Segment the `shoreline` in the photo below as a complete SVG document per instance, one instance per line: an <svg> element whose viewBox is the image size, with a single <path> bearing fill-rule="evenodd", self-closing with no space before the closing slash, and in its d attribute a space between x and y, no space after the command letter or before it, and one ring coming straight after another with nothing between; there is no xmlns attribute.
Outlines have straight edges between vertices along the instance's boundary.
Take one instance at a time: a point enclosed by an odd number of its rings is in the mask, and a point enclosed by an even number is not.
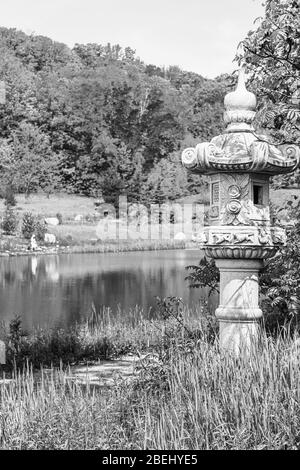
<svg viewBox="0 0 300 470"><path fill-rule="evenodd" d="M186 242L184 241L171 242L173 243L168 242L148 243L138 242L135 244L129 244L127 245L123 243L119 244L110 243L98 245L91 244L83 245L78 245L63 247L42 247L38 250L34 251L28 249L20 250L10 250L0 251L0 258L6 258L24 256L50 255L71 254L88 254L97 253L101 254L108 253L136 252L149 251L174 250L187 249L198 249L197 244L191 241Z"/></svg>

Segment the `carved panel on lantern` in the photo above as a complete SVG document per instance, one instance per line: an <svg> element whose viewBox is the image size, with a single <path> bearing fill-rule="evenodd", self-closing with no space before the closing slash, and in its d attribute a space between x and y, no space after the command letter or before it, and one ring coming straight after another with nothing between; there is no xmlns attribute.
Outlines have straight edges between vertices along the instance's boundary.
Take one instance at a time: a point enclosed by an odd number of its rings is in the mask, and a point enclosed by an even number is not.
<svg viewBox="0 0 300 470"><path fill-rule="evenodd" d="M242 173L235 174L219 173L211 176L211 198L210 221L211 225L258 225L270 223L270 218L268 205L269 201L268 184L268 176L262 175L254 175Z"/></svg>
<svg viewBox="0 0 300 470"><path fill-rule="evenodd" d="M220 180L219 175L213 175L211 176L210 189L210 210L209 214L210 218L211 221L216 220L218 220L219 216L220 200Z"/></svg>

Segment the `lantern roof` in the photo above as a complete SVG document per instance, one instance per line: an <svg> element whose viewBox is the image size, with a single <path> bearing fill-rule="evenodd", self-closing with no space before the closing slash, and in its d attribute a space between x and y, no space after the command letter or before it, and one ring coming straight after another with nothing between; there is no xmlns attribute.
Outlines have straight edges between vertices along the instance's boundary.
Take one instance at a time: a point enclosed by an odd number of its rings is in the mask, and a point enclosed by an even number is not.
<svg viewBox="0 0 300 470"><path fill-rule="evenodd" d="M256 134L253 124L257 102L255 95L247 90L245 82L245 74L243 69L240 69L236 90L225 95L224 102L224 121L226 125L225 131L208 142L200 143L194 148L187 148L182 155L182 162L185 167L199 173L232 172L264 173L272 175L291 172L299 165L300 149L295 145L280 145L272 144L268 136Z"/></svg>

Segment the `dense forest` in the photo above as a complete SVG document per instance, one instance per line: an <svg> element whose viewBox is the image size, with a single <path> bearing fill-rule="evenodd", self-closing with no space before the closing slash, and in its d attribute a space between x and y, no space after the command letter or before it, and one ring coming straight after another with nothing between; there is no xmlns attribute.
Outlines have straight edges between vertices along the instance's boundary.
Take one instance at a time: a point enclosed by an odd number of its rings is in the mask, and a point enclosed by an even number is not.
<svg viewBox="0 0 300 470"><path fill-rule="evenodd" d="M175 66L164 69L143 63L129 46L123 50L119 45L77 44L73 49L43 36L28 35L15 29L0 28L0 80L5 83L6 103L0 105L0 162L2 190L8 186L19 192L29 194L40 189L49 193L59 190L98 197L102 195L107 202L115 202L119 194L127 194L129 201L159 202L199 192L200 179L186 173L180 162L180 151L185 147L211 138L223 129L222 115L224 94L232 85L232 77L224 75L212 80L191 72L186 72Z"/></svg>

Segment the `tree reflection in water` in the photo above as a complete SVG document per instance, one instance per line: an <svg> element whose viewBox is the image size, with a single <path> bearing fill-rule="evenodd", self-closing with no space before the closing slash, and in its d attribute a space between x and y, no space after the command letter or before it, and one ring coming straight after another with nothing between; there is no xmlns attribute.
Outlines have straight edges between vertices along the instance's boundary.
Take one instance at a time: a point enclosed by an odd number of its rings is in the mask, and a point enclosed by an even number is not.
<svg viewBox="0 0 300 470"><path fill-rule="evenodd" d="M21 316L24 328L29 330L33 326L51 327L58 326L68 327L84 318L91 310L92 305L99 309L103 306L109 306L114 310L119 304L125 312L137 305L141 305L146 313L155 310L155 296L164 297L170 295L182 297L184 301L191 306L207 295L204 290L189 289L185 279L186 273L185 266L197 263L201 253L197 250L165 250L167 251L124 253L53 255L12 258L2 258L0 262L0 293L1 297L0 308L0 320L7 322L17 314ZM209 302L212 309L216 304L216 299L212 298Z"/></svg>

